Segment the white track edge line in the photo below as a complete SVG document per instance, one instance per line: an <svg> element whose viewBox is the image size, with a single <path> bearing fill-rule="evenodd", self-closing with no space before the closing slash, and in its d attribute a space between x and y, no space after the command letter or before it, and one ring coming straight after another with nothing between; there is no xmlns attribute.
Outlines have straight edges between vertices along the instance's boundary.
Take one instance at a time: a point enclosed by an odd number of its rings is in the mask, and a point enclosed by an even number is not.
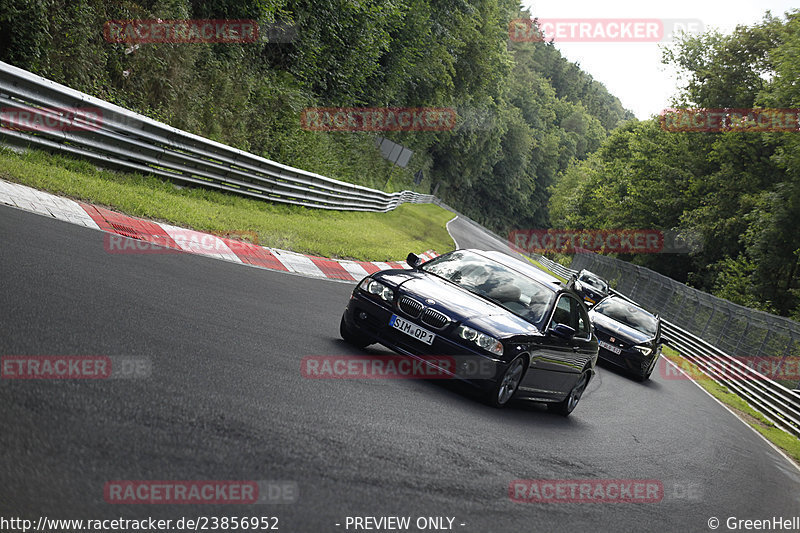
<svg viewBox="0 0 800 533"><path fill-rule="evenodd" d="M449 235L453 241L456 249L460 249L460 247L450 231L449 225L454 221L460 217L457 214L455 217L450 220L446 223L446 229Z"/></svg>

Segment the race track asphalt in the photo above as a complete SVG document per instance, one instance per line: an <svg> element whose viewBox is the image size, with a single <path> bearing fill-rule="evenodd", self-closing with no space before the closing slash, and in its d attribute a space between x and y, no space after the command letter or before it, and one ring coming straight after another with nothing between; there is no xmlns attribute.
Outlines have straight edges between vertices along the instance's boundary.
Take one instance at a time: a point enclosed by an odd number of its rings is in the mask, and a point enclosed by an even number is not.
<svg viewBox="0 0 800 533"><path fill-rule="evenodd" d="M800 516L800 472L756 434L688 380L666 378L658 372L644 385L603 367L569 419L550 414L538 404L515 404L501 411L485 405L463 387L435 380L314 380L301 376L301 360L304 356L390 353L379 347L356 350L338 338L339 318L354 284L280 273L183 253L136 255L108 254L103 247L103 233L7 207L0 207L0 355L102 355L140 358L153 365L149 377L114 380L0 380L0 517L77 519L224 516L277 516L282 532L343 532L348 516L395 516L455 518L453 530L465 532L650 531L708 531L707 519L732 517L749 519ZM296 483L299 492L296 503L243 505L108 504L104 499L104 485L112 480L282 480ZM663 484L663 499L655 503L516 503L509 500L508 484L515 479L573 480L592 479L648 479ZM457 221L450 227L461 247L488 242Z"/></svg>

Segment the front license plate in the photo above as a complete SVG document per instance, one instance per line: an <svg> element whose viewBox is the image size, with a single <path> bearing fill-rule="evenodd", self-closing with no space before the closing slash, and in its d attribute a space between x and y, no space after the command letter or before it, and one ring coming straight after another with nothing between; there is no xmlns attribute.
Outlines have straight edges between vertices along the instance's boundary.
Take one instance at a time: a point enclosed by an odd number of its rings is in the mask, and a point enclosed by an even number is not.
<svg viewBox="0 0 800 533"><path fill-rule="evenodd" d="M435 334L406 320L393 314L389 322L390 326L426 344L431 345L435 338Z"/></svg>
<svg viewBox="0 0 800 533"><path fill-rule="evenodd" d="M601 347L615 354L619 355L621 352L621 348L618 347L604 341L599 340L601 341L598 341L600 347Z"/></svg>

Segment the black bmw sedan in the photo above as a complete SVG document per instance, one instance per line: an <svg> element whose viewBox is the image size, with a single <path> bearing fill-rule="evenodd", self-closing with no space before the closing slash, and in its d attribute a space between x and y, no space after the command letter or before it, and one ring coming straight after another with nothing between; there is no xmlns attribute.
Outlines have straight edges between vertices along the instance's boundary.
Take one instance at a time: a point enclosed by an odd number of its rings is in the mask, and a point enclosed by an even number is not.
<svg viewBox="0 0 800 533"><path fill-rule="evenodd" d="M600 358L628 371L641 381L647 380L655 367L661 354L662 345L668 342L662 335L660 318L648 312L640 307L617 296L609 296L597 304L589 313L600 347L599 354Z"/></svg>
<svg viewBox="0 0 800 533"><path fill-rule="evenodd" d="M578 298L557 279L526 263L501 253L472 250L456 250L422 264L417 256L410 254L407 261L412 270L384 270L364 278L354 290L341 320L340 333L345 340L359 347L379 343L401 354L432 364L431 356L451 356L458 362L453 369L439 369L485 390L490 404L501 408L513 398L546 402L549 409L566 416L572 412L594 374L598 348L586 308Z"/></svg>

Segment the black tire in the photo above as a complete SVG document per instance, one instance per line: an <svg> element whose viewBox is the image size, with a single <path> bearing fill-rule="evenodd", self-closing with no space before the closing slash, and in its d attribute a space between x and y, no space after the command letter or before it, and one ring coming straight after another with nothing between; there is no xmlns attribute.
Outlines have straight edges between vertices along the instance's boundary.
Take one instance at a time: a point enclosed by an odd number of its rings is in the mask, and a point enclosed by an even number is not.
<svg viewBox="0 0 800 533"><path fill-rule="evenodd" d="M363 348L375 342L371 339L350 329L347 325L343 315L340 322L340 336L347 342L358 348Z"/></svg>
<svg viewBox="0 0 800 533"><path fill-rule="evenodd" d="M519 356L510 363L503 374L491 389L487 397L488 403L494 407L501 408L508 404L515 394L524 376L527 369L526 360L525 356Z"/></svg>
<svg viewBox="0 0 800 533"><path fill-rule="evenodd" d="M642 372L636 376L636 381L641 382L645 382L649 379L658 361L658 357L656 357L647 368L642 368Z"/></svg>
<svg viewBox="0 0 800 533"><path fill-rule="evenodd" d="M569 416L580 400L590 380L590 375L589 371L584 371L576 384L565 399L560 402L547 404L549 410L563 416Z"/></svg>

